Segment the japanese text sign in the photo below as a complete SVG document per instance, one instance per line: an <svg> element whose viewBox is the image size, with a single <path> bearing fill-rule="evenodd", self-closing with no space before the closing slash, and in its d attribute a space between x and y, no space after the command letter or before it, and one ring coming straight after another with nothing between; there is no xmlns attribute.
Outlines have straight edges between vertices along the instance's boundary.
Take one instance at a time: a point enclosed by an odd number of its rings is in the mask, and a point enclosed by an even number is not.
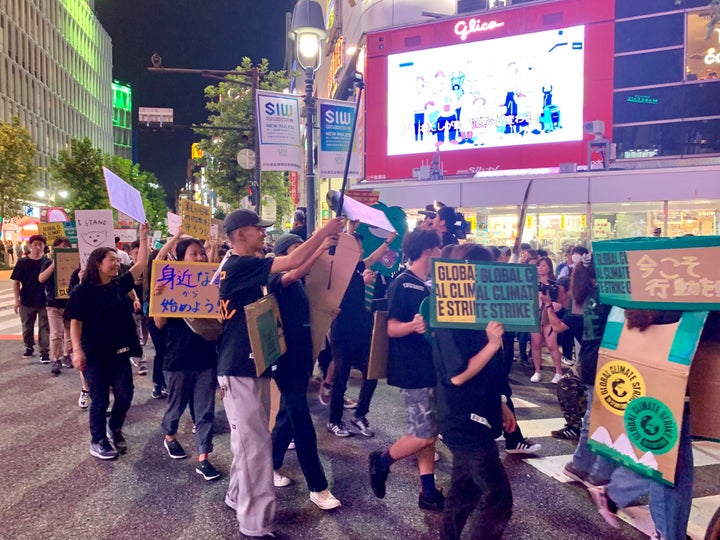
<svg viewBox="0 0 720 540"><path fill-rule="evenodd" d="M80 265L79 249L75 248L53 248L53 252L54 270L53 277L55 284L55 299L65 299L69 298L70 288L70 279L71 275Z"/></svg>
<svg viewBox="0 0 720 540"><path fill-rule="evenodd" d="M52 245L55 239L65 236L65 230L63 222L57 222L45 223L41 222L39 225L39 233L46 237L47 245L53 246Z"/></svg>
<svg viewBox="0 0 720 540"><path fill-rule="evenodd" d="M202 240L208 240L210 233L211 215L211 211L210 207L201 205L186 199L183 199L180 204L180 211L182 218L182 224L184 233L195 238Z"/></svg>
<svg viewBox="0 0 720 540"><path fill-rule="evenodd" d="M150 303L149 316L171 317L220 318L219 301L219 286L211 281L213 275L218 267L218 263L213 263L178 261L153 261L150 285ZM163 284L161 294L155 294L156 284Z"/></svg>
<svg viewBox="0 0 720 540"><path fill-rule="evenodd" d="M482 329L493 319L503 324L506 331L514 331L535 332L539 331L539 309L537 268L532 265L493 263L479 263L442 259L433 259L432 268L433 286L431 290L430 311L430 326L434 327Z"/></svg>
<svg viewBox="0 0 720 540"><path fill-rule="evenodd" d="M593 243L593 254L600 298L601 302L626 308L689 310L717 310L720 303L720 236L702 237L683 237L674 239L644 238L598 242Z"/></svg>

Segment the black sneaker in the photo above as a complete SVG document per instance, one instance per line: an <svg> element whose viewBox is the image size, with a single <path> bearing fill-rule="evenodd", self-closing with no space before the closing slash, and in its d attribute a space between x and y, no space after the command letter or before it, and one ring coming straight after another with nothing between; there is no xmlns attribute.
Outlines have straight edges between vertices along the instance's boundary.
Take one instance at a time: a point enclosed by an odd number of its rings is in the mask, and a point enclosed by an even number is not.
<svg viewBox="0 0 720 540"><path fill-rule="evenodd" d="M123 454L127 452L127 442L120 430L112 431L108 428L107 431L108 440L116 450L119 454Z"/></svg>
<svg viewBox="0 0 720 540"><path fill-rule="evenodd" d="M389 473L389 469L383 470L378 467L378 461L382 453L379 451L372 451L369 456L369 477L372 490L376 497L383 499L386 493L386 483Z"/></svg>
<svg viewBox="0 0 720 540"><path fill-rule="evenodd" d="M419 494L418 505L420 509L435 512L442 513L444 508L444 496L441 490L436 490L435 497L432 499L427 499L423 496L422 492Z"/></svg>
<svg viewBox="0 0 720 540"><path fill-rule="evenodd" d="M164 439L164 445L170 457L174 459L183 459L187 457L187 455L185 451L181 445L177 440L168 441L167 439Z"/></svg>
<svg viewBox="0 0 720 540"><path fill-rule="evenodd" d="M220 474L210 462L206 459L199 462L198 463L195 470L198 474L202 475L205 480L210 481L220 478Z"/></svg>
<svg viewBox="0 0 720 540"><path fill-rule="evenodd" d="M118 452L112 447L107 439L103 439L96 443L91 443L90 448L90 453L92 456L102 460L110 460L118 458Z"/></svg>
<svg viewBox="0 0 720 540"><path fill-rule="evenodd" d="M579 440L580 434L580 430L572 426L566 425L563 429L551 431L551 435L553 438L571 440Z"/></svg>
<svg viewBox="0 0 720 540"><path fill-rule="evenodd" d="M334 423L328 422L327 427L328 432L338 437L349 437L351 434L349 430L346 427L343 421L339 421L338 423Z"/></svg>
<svg viewBox="0 0 720 540"><path fill-rule="evenodd" d="M361 434L366 437L374 437L374 431L370 427L370 425L366 417L362 416L363 417L354 417L351 419L351 423L354 427L358 429Z"/></svg>
<svg viewBox="0 0 720 540"><path fill-rule="evenodd" d="M25 351L22 356L24 358L30 358L34 356L34 351L33 347L27 347L25 350Z"/></svg>
<svg viewBox="0 0 720 540"><path fill-rule="evenodd" d="M45 352L40 354L40 363L43 364L48 364L51 362L50 358L49 353Z"/></svg>
<svg viewBox="0 0 720 540"><path fill-rule="evenodd" d="M57 376L61 374L62 368L61 362L58 360L56 360L52 362L51 370L51 374Z"/></svg>
<svg viewBox="0 0 720 540"><path fill-rule="evenodd" d="M506 453L511 454L518 454L533 455L540 451L542 447L539 443L533 443L525 438L514 446L508 446L506 443Z"/></svg>
<svg viewBox="0 0 720 540"><path fill-rule="evenodd" d="M73 368L72 359L70 355L65 355L65 356L61 358L61 365L66 368L71 369Z"/></svg>
<svg viewBox="0 0 720 540"><path fill-rule="evenodd" d="M166 399L168 394L167 395L167 390L163 387L159 385L155 384L153 388L152 395L151 395L153 399Z"/></svg>

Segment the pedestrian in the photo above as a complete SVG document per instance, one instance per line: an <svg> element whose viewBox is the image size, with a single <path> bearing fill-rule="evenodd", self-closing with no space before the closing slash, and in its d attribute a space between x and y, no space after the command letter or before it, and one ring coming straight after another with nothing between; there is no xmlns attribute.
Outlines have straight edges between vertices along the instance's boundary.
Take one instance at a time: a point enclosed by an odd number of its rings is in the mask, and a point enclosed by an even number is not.
<svg viewBox="0 0 720 540"><path fill-rule="evenodd" d="M147 260L148 224L140 226L140 248L137 261L128 272L119 275L120 261L115 249L107 247L96 248L89 256L80 285L73 289L66 310L66 315L71 321L71 333L73 345L73 366L84 373L89 386L91 399L89 415L89 425L91 437L90 454L101 460L113 459L127 451L127 443L122 432L124 421L132 400L134 390L130 357L142 355L127 294L133 289L135 280L144 272ZM109 391L112 386L114 398L109 420L106 422L106 412L109 402Z"/></svg>
<svg viewBox="0 0 720 540"><path fill-rule="evenodd" d="M530 379L534 384L542 381L541 366L541 356L543 344L545 344L550 354L555 369L555 373L551 381L552 384L557 384L563 374L562 370L561 355L558 345L558 334L552 329L543 305L540 303L540 332L530 332L532 358L535 371ZM553 271L553 262L547 257L540 257L537 263L537 269L538 283L540 291L549 293L552 302L557 300L558 289Z"/></svg>
<svg viewBox="0 0 720 540"><path fill-rule="evenodd" d="M281 394L279 407L272 432L273 479L275 487L290 486L291 480L280 473L289 443L294 440L298 460L310 493L310 500L322 510L331 510L342 505L328 489L328 482L318 455L316 434L308 405L307 394L308 384L313 368L313 356L309 304L303 285L303 279L315 262L331 245L329 236L318 249L299 267L288 272L270 274L268 291L276 296L280 310L287 350L277 361L274 377ZM280 236L275 243L275 256L289 255L303 243L302 237L289 233Z"/></svg>
<svg viewBox="0 0 720 540"><path fill-rule="evenodd" d="M457 220L457 215L453 207L443 206L437 210L437 211L433 221L433 228L441 236L441 247L448 245L456 245L460 243L454 233L455 224Z"/></svg>
<svg viewBox="0 0 720 540"><path fill-rule="evenodd" d="M235 510L241 534L257 537L272 534L274 525L275 501L273 478L271 438L268 428L268 413L264 401L269 397L269 378L257 377L251 349L244 307L263 298L263 289L271 273L282 273L298 267L318 249L326 237L340 233L342 226L342 218L331 219L303 244L288 255L271 258L261 258L267 228L273 223L262 220L254 211L247 209L233 210L225 219L224 225L233 252L225 258L220 269L220 301L223 320L223 332L218 344L218 378L227 418L231 427L231 448L233 456L225 504Z"/></svg>
<svg viewBox="0 0 720 540"><path fill-rule="evenodd" d="M420 305L430 294L427 282L431 269L431 259L440 256L440 239L435 231L419 228L403 237L402 251L409 260L409 266L393 280L388 289L388 314L387 331L389 338L388 371L387 384L398 387L403 397L406 412L407 433L384 451L373 451L369 458L369 471L372 490L377 497L384 498L386 493L386 483L392 463L407 457L416 456L419 471L421 487L418 502L419 509L442 512L444 504L443 491L436 489L434 469L435 443L439 432L435 394L436 378L431 346L424 336L427 330L427 322L419 313Z"/></svg>
<svg viewBox="0 0 720 540"><path fill-rule="evenodd" d="M76 370L79 376L81 384L81 390L77 402L80 409L84 410L88 409L90 401L90 394L89 387L82 371ZM69 281L69 285L68 290L71 291L80 284L82 273L79 265L71 274ZM71 332L67 332L71 339L71 347L72 345L72 339ZM64 312L64 318L69 321L67 318Z"/></svg>
<svg viewBox="0 0 720 540"><path fill-rule="evenodd" d="M52 361L51 372L55 376L60 375L62 367L72 368L72 343L70 333L70 322L64 318L64 310L67 305L67 299L60 299L56 298L55 278L54 274L55 268L54 259L45 257L38 279L45 287L47 320L49 324L50 356ZM62 248L72 248L70 240L65 237L58 237L53 242L53 249Z"/></svg>
<svg viewBox="0 0 720 540"><path fill-rule="evenodd" d="M166 331L166 347L163 366L164 378L168 385L168 405L162 421L163 430L165 434L163 445L172 459L184 459L188 455L176 437L180 418L187 406L192 402L193 406L197 460L195 471L206 480L214 480L220 478L220 474L210 462L208 458L213 449L213 430L215 403L217 356L215 339L209 340L195 333L182 318L168 318L155 316L154 321L157 327ZM192 237L177 242L176 253L179 260L193 262L202 262L205 256L202 242ZM155 285L155 294L159 293L161 286Z"/></svg>
<svg viewBox="0 0 720 540"><path fill-rule="evenodd" d="M45 287L38 279L43 265L44 251L46 244L46 238L40 234L29 237L30 252L27 257L18 260L10 276L13 282L15 301L15 314L19 313L21 319L23 340L25 347L23 358L30 358L34 356L34 349L35 343L34 330L36 319L38 323L38 340L40 351L40 362L44 364L50 363L49 346L49 327L46 309Z"/></svg>
<svg viewBox="0 0 720 540"><path fill-rule="evenodd" d="M5 265L6 263L6 249L5 242L1 240L0 241L0 264Z"/></svg>

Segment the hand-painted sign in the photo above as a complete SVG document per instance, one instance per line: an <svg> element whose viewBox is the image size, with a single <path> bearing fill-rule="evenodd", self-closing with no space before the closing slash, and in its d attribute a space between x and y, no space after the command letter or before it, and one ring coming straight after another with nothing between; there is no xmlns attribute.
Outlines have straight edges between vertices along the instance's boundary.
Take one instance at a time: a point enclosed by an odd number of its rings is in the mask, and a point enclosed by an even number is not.
<svg viewBox="0 0 720 540"><path fill-rule="evenodd" d="M150 305L149 316L171 317L220 318L219 299L219 285L212 283L212 277L218 267L218 263L189 262L185 261L154 261L153 262L150 284ZM162 285L161 291L156 295L156 285Z"/></svg>
<svg viewBox="0 0 720 540"><path fill-rule="evenodd" d="M80 266L80 258L78 248L53 248L54 273L53 277L55 284L55 299L69 299L70 287L69 288L71 274Z"/></svg>
<svg viewBox="0 0 720 540"><path fill-rule="evenodd" d="M39 233L46 237L47 245L52 246L55 239L65 236L65 230L63 222L56 222L48 223L41 222L39 225Z"/></svg>
<svg viewBox="0 0 720 540"><path fill-rule="evenodd" d="M184 233L195 238L205 241L210 237L211 211L210 207L196 203L187 199L183 199L180 203L180 211L182 218L182 224Z"/></svg>
<svg viewBox="0 0 720 540"><path fill-rule="evenodd" d="M84 269L88 258L93 251L100 247L108 247L115 248L114 236L115 236L112 210L106 209L101 210L76 210L75 215L78 238L78 245L80 256L81 268Z"/></svg>
<svg viewBox="0 0 720 540"><path fill-rule="evenodd" d="M507 331L537 332L539 328L539 309L537 271L534 265L494 263L477 263L444 259L433 259L430 310L430 327L437 327L482 329L492 320L502 323Z"/></svg>

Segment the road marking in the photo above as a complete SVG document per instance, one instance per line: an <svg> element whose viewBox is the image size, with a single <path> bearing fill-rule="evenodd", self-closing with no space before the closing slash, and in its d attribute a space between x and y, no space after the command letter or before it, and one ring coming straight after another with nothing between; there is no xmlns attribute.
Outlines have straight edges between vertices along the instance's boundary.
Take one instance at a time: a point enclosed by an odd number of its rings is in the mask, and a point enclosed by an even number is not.
<svg viewBox="0 0 720 540"><path fill-rule="evenodd" d="M540 408L540 405L538 405L518 397L512 396L512 401L515 408Z"/></svg>
<svg viewBox="0 0 720 540"><path fill-rule="evenodd" d="M549 437L551 431L562 429L565 425L565 420L562 418L549 418L529 420L519 420L518 422L522 430L524 436L528 438Z"/></svg>

